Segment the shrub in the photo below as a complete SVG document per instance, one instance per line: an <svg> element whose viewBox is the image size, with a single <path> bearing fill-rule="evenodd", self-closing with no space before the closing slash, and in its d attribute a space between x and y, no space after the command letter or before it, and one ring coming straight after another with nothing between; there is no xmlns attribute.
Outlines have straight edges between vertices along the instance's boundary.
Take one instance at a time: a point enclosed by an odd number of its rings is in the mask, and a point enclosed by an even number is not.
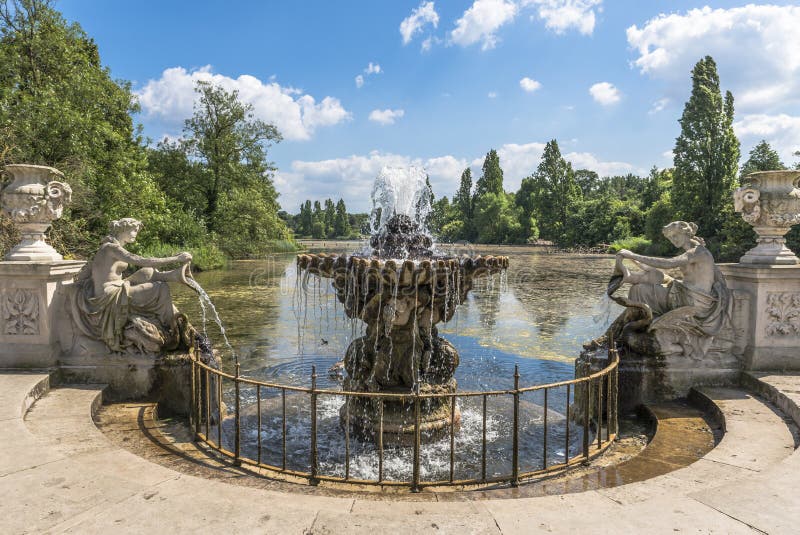
<svg viewBox="0 0 800 535"><path fill-rule="evenodd" d="M174 256L183 251L188 251L193 255L192 268L197 271L206 271L224 268L228 259L224 253L215 244L211 243L195 246L183 247L170 244L165 244L158 242L137 249L137 254L148 257L158 257L162 258L167 257Z"/></svg>
<svg viewBox="0 0 800 535"><path fill-rule="evenodd" d="M626 249L636 253L643 254L652 246L651 241L644 237L640 236L636 236L614 241L608 248L608 253L615 254L621 250Z"/></svg>

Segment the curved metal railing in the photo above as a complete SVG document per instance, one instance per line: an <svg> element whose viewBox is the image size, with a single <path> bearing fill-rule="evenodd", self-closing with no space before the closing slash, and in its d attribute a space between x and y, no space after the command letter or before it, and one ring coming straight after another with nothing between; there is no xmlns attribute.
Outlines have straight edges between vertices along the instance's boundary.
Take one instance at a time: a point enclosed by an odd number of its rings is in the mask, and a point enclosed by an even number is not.
<svg viewBox="0 0 800 535"><path fill-rule="evenodd" d="M295 386L257 380L240 375L238 362L233 375L201 363L196 350L191 366L192 406L190 422L196 440L232 459L236 465L244 464L262 469L271 477L304 481L313 485L325 482L357 486L370 485L407 488L415 492L425 487L479 487L508 484L512 486L586 462L602 452L615 440L618 430L617 397L619 356L615 348L609 348L606 368L587 376L548 384L520 387L518 367L514 375L514 389L416 394L347 391L317 388L317 375L312 365L311 387ZM375 437L378 461L378 477L371 479L351 477L351 461L350 400L354 398L371 398L380 400L380 410L386 400L414 402L414 424L411 479L402 480L386 479L384 469L383 410L379 411L380 427ZM426 398L449 398L451 421L449 425L449 477L429 480L421 478L425 461L421 459L421 407ZM343 431L345 444L343 476L321 470L318 454L318 401L321 396L344 397ZM462 478L455 478L457 425L454 417L458 401L480 398L482 428L480 468ZM491 474L487 473L487 403L490 398L511 398L511 468L507 473ZM310 408L308 416L309 471L290 468L287 462L287 393L307 398ZM529 469L521 469L520 446L521 433L520 400L523 394L541 391L543 400L541 448L541 457L536 468L527 463ZM563 461L548 464L548 434L553 435L552 424L548 428L548 414L552 407L553 392L565 391L564 404ZM243 455L241 445L243 388L255 388L256 434L256 456ZM281 421L281 445L270 449L282 459L279 464L266 462L263 454L269 447L263 444L261 432L265 414ZM576 422L581 434L580 448L571 448L570 421ZM223 402L223 382L232 383L233 407L232 412ZM226 419L233 419L232 440L223 440L223 424ZM262 394L273 391L270 404Z"/></svg>

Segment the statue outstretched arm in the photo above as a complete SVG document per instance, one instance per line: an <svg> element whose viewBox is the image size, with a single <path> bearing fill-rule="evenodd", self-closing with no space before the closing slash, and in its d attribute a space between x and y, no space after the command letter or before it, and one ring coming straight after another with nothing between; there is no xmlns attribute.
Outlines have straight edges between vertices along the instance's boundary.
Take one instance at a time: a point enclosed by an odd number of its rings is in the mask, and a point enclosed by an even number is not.
<svg viewBox="0 0 800 535"><path fill-rule="evenodd" d="M186 263L192 261L192 255L187 252L183 252L175 256L160 258L149 258L133 254L120 245L110 245L117 258L131 264L142 267L156 267L173 263Z"/></svg>
<svg viewBox="0 0 800 535"><path fill-rule="evenodd" d="M689 261L688 255L685 253L672 258L652 257L637 254L625 249L618 251L617 255L623 258L627 258L639 263L649 266L661 269L669 269L680 268L688 265Z"/></svg>

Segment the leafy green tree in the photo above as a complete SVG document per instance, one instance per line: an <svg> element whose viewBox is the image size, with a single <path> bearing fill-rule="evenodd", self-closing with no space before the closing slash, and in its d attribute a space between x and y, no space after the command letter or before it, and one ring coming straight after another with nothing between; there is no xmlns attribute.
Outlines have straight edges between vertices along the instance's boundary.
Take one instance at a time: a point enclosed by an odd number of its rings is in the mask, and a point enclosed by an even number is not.
<svg viewBox="0 0 800 535"><path fill-rule="evenodd" d="M182 209L201 215L207 214L208 202L203 185L208 181L207 170L201 162L190 158L186 150L186 143L179 141L172 141L166 138L157 144L156 148L148 149L147 157L148 169L161 189L168 197L176 200L180 205Z"/></svg>
<svg viewBox="0 0 800 535"><path fill-rule="evenodd" d="M505 243L523 243L526 237L520 222L519 208L515 206L512 196L502 192L498 193L486 193L479 198L476 203L476 226L478 230L478 242L498 244Z"/></svg>
<svg viewBox="0 0 800 535"><path fill-rule="evenodd" d="M782 170L786 169L778 154L765 140L762 140L750 151L748 159L742 166L740 173L741 177L745 177L750 173L757 171Z"/></svg>
<svg viewBox="0 0 800 535"><path fill-rule="evenodd" d="M732 206L732 191L736 187L739 155L739 143L733 131L734 108L732 95L729 91L722 97L716 65L711 56L706 56L695 65L692 72L692 91L680 119L681 131L673 151L675 168L673 176L672 201L682 219L696 222L712 249L719 251L721 239L719 235L727 219L733 217Z"/></svg>
<svg viewBox="0 0 800 535"><path fill-rule="evenodd" d="M581 191L582 197L587 197L595 193L599 185L600 180L598 174L593 171L584 169L574 170L575 180Z"/></svg>
<svg viewBox="0 0 800 535"><path fill-rule="evenodd" d="M336 205L336 211L334 225L334 234L339 237L348 237L351 233L351 229L345 203L340 197Z"/></svg>
<svg viewBox="0 0 800 535"><path fill-rule="evenodd" d="M479 199L484 195L488 193L498 194L503 193L503 171L500 165L500 160L496 150L492 149L486 155L482 168L482 176L477 180L475 191L475 200Z"/></svg>
<svg viewBox="0 0 800 535"><path fill-rule="evenodd" d="M572 211L581 197L580 189L575 179L571 164L562 157L556 140L552 140L546 144L541 161L530 181L525 187L530 191L524 209L535 216L538 222L540 232L543 238L562 243L568 240L568 233L565 226Z"/></svg>
<svg viewBox="0 0 800 535"><path fill-rule="evenodd" d="M63 217L54 224L50 239L58 249L79 256L89 255L96 247L100 236L106 232L109 219L127 216L141 218L146 224L140 242L151 241L170 219L165 197L146 171L146 154L130 115L138 109L128 83L113 80L108 69L102 65L97 46L77 23L68 24L49 0L0 0L0 134L0 152L5 163L22 162L55 166L64 172L74 192L73 201Z"/></svg>
<svg viewBox="0 0 800 535"><path fill-rule="evenodd" d="M214 226L217 230L219 246L233 258L252 258L271 252L275 241L291 241L292 237L283 220L279 218L274 206L269 200L269 192L259 192L253 189L234 188L220 195Z"/></svg>
<svg viewBox="0 0 800 535"><path fill-rule="evenodd" d="M325 217L321 204L319 200L314 201L313 208L312 217L311 236L316 239L326 238Z"/></svg>
<svg viewBox="0 0 800 535"><path fill-rule="evenodd" d="M241 102L238 97L238 91L229 92L221 87L205 81L198 81L195 90L199 97L192 117L185 122L184 132L190 153L206 167L208 179L202 186L208 202L206 214L210 219L216 214L220 196L224 192L236 187L249 187L260 186L265 202L274 206L277 213L277 196L269 174L275 169L266 159L266 149L273 143L279 142L282 138L275 126L254 117L252 105Z"/></svg>
<svg viewBox="0 0 800 535"><path fill-rule="evenodd" d="M267 159L267 148L282 138L275 127L254 117L252 106L240 101L236 91L231 92L207 82L199 81L195 88L198 97L192 118L185 120L183 146L188 157L201 166L202 171L195 176L197 188L206 201L203 217L208 222L210 230L220 237L219 246L234 257L253 257L271 249L275 240L290 240L291 236L284 220L277 215L280 208L272 179L273 166ZM258 230L247 226L250 219L240 212L245 209L251 209L261 222ZM232 228L242 234L242 240L235 239ZM232 213L220 213L222 209L235 211ZM235 217L241 217L242 221L237 223Z"/></svg>
<svg viewBox="0 0 800 535"><path fill-rule="evenodd" d="M335 236L335 229L334 227L336 215L336 211L335 206L332 200L329 198L324 201L323 221L325 228L325 234L328 238Z"/></svg>
<svg viewBox="0 0 800 535"><path fill-rule="evenodd" d="M653 165L648 176L645 180L641 193L641 197L642 209L646 210L662 198L663 194L671 189L672 183L672 178L673 170L670 168L660 170Z"/></svg>
<svg viewBox="0 0 800 535"><path fill-rule="evenodd" d="M520 187L515 196L515 203L520 209L520 222L528 241L535 241L539 235L539 229L537 217L539 216L538 203L542 193L542 184L536 177L531 176L523 179Z"/></svg>
<svg viewBox="0 0 800 535"><path fill-rule="evenodd" d="M300 221L299 227L300 229L300 234L304 236L310 236L313 223L313 216L312 205L310 200L306 200L302 206L301 204Z"/></svg>
<svg viewBox="0 0 800 535"><path fill-rule="evenodd" d="M455 210L454 217L460 221L460 225L456 227L451 226L450 231L453 232L457 227L459 230L458 234L450 237L453 240L461 239L473 241L476 237L473 219L474 215L474 207L473 186L471 169L467 166L462 173L459 188L453 198L453 206ZM443 223L441 228L445 228Z"/></svg>
<svg viewBox="0 0 800 535"><path fill-rule="evenodd" d="M443 238L447 240L460 239L460 236L443 236L442 229L455 217L457 217L455 206L451 204L447 196L441 198L433 202L431 214L428 225L430 231L435 235Z"/></svg>

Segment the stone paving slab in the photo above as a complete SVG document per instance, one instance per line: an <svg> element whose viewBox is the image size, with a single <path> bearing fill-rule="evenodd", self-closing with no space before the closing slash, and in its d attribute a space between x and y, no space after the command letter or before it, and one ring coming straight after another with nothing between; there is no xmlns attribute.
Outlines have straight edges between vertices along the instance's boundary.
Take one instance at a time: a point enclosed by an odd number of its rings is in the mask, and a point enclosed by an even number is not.
<svg viewBox="0 0 800 535"><path fill-rule="evenodd" d="M589 490L582 493L529 498L464 501L401 501L330 497L272 491L184 475L117 448L103 436L90 419L92 397L99 394L99 387L56 389L38 402L25 421L11 414L2 424L7 439L0 443L0 469L4 459L13 459L0 474L0 530L4 533L161 533L165 532L280 533L523 533L750 533L759 530L770 533L794 533L800 519L798 484L800 457L793 448L795 440L781 416L758 399L737 390L706 389L705 393L719 404L728 425L728 434L706 458L689 466L652 479L611 489ZM0 393L20 410L34 381L0 374ZM792 382L800 392L800 376Z"/></svg>
<svg viewBox="0 0 800 535"><path fill-rule="evenodd" d="M30 406L44 393L49 390L50 378L49 373L23 372L3 372L2 383L3 388L0 388L0 421L22 418Z"/></svg>
<svg viewBox="0 0 800 535"><path fill-rule="evenodd" d="M738 482L717 487L710 492L693 493L691 497L747 524L763 532L773 534L795 534L800 532L800 454L797 453L752 478L746 480L744 485Z"/></svg>

